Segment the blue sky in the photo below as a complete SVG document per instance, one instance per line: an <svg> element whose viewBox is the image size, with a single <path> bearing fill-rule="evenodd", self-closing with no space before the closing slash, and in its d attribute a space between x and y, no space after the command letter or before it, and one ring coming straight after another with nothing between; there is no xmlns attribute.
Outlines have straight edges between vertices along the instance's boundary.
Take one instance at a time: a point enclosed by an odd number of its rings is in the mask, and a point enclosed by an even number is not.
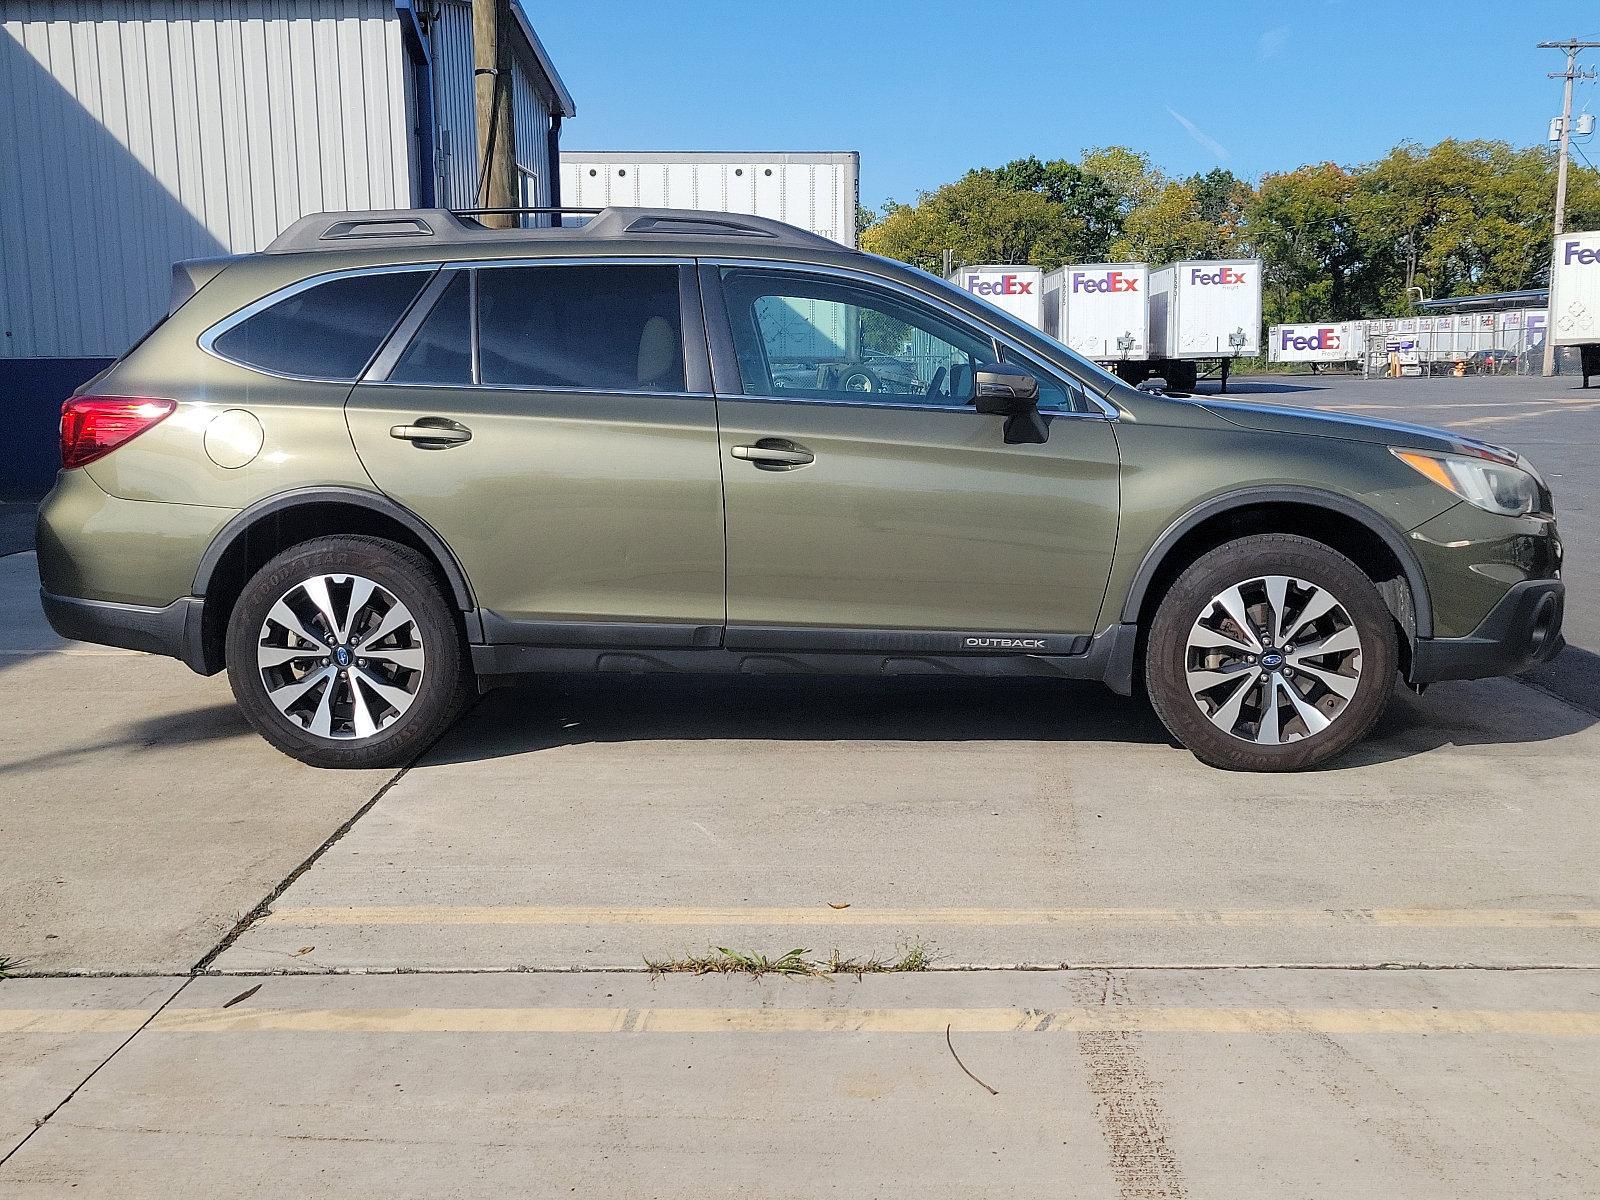
<svg viewBox="0 0 1600 1200"><path fill-rule="evenodd" d="M697 0L674 4L621 0L611 5L546 5L524 0L532 22L577 102L578 116L563 130L565 148L597 150L860 150L862 202L908 201L970 168L1023 156L1074 157L1086 147L1121 143L1145 150L1169 173L1183 175L1221 164L1248 178L1314 161L1367 161L1403 139L1429 143L1452 135L1540 143L1560 104L1560 83L1544 76L1565 62L1559 51L1535 49L1539 40L1600 39L1600 6L1589 0L1462 0L1393 4L1377 0L1311 0L1265 3L1123 1L1119 3L825 0L783 4ZM1591 82L1579 85L1576 106L1600 110L1600 93ZM1599 50L1586 53L1588 65L1600 68ZM1600 163L1600 145L1583 149Z"/></svg>

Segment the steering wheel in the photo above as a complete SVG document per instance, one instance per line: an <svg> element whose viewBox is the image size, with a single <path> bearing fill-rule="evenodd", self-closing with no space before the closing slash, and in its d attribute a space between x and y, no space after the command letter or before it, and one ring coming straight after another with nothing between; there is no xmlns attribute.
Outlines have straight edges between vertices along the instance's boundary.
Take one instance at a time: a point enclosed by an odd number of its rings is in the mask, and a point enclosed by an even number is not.
<svg viewBox="0 0 1600 1200"><path fill-rule="evenodd" d="M947 374L947 366L940 365L924 391L925 398L930 398L939 394L939 390L944 381Z"/></svg>

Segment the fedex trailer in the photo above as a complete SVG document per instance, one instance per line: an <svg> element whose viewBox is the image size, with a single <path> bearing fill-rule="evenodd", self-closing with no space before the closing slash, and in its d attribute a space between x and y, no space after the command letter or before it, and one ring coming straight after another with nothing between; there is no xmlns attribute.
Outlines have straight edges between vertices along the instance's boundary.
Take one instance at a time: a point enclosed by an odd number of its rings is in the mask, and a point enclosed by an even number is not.
<svg viewBox="0 0 1600 1200"><path fill-rule="evenodd" d="M855 152L701 152L561 151L559 188L561 203L579 207L636 206L735 212L762 216L790 223L853 248L857 245L859 155Z"/></svg>
<svg viewBox="0 0 1600 1200"><path fill-rule="evenodd" d="M1044 272L1038 267L1010 265L979 265L959 268L950 278L958 287L993 304L1036 328L1045 329L1042 302Z"/></svg>
<svg viewBox="0 0 1600 1200"><path fill-rule="evenodd" d="M1268 357L1271 362L1292 363L1299 362L1316 364L1353 362L1360 361L1365 352L1365 322L1302 323L1273 325L1268 332Z"/></svg>
<svg viewBox="0 0 1600 1200"><path fill-rule="evenodd" d="M1149 358L1148 331L1149 266L1143 263L1069 265L1045 276L1043 283L1044 330L1079 354L1099 363L1141 362Z"/></svg>
<svg viewBox="0 0 1600 1200"><path fill-rule="evenodd" d="M1555 239L1550 276L1549 311L1549 335L1557 347L1600 343L1600 232L1563 233Z"/></svg>
<svg viewBox="0 0 1600 1200"><path fill-rule="evenodd" d="M1260 355L1263 262L1255 260L1184 260L1149 272L1149 358L1144 377L1163 376L1176 391L1191 391L1196 384L1200 362L1220 362L1222 390L1226 390L1228 371L1234 358Z"/></svg>

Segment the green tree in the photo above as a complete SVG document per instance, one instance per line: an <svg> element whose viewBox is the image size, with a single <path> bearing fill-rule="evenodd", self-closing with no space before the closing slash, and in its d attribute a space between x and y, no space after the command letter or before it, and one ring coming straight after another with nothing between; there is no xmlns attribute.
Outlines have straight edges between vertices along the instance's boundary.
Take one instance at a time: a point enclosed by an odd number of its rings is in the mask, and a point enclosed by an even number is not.
<svg viewBox="0 0 1600 1200"><path fill-rule="evenodd" d="M1204 182L1167 182L1150 200L1134 208L1124 222L1122 235L1111 245L1112 258L1160 263L1189 258L1222 258L1238 256L1243 251L1242 228L1242 206L1230 188L1226 198L1227 208L1219 208L1219 197L1206 192Z"/></svg>
<svg viewBox="0 0 1600 1200"><path fill-rule="evenodd" d="M1111 146L1086 150L1080 160L1080 168L1084 173L1100 180L1115 197L1120 214L1124 219L1140 206L1153 202L1168 181L1165 175L1152 165L1148 155L1126 147Z"/></svg>
<svg viewBox="0 0 1600 1200"><path fill-rule="evenodd" d="M1268 323L1358 317L1375 301L1371 282L1361 277L1367 250L1350 205L1358 185L1356 176L1335 164L1325 163L1265 177L1251 199L1245 216L1249 242L1265 263L1264 312Z"/></svg>
<svg viewBox="0 0 1600 1200"><path fill-rule="evenodd" d="M1076 262L1106 257L1113 239L1120 233L1123 216L1120 198L1103 178L1063 159L1042 162L1031 155L994 169L981 169L975 173L991 175L998 184L1018 190L1035 192L1062 206L1073 243L1070 255Z"/></svg>
<svg viewBox="0 0 1600 1200"><path fill-rule="evenodd" d="M862 234L862 248L939 273L945 250L950 250L958 263L988 262L1030 264L1052 269L1068 260L1081 230L1074 226L1064 207L1038 192L1007 187L996 179L994 172L974 172L919 198L915 205L889 205L881 219Z"/></svg>

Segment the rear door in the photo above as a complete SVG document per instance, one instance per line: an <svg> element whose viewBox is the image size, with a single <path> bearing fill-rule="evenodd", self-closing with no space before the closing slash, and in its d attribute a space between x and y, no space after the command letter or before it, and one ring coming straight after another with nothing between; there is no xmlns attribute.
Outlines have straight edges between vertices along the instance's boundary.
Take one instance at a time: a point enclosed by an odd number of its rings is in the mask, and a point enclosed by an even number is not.
<svg viewBox="0 0 1600 1200"><path fill-rule="evenodd" d="M702 266L702 285L715 355L727 521L729 645L784 648L1071 653L1093 632L1108 578L1118 519L1118 457L1111 423L1072 381L1038 370L1050 436L1043 445L1005 443L1001 418L979 414L971 405L974 371L1001 353L990 332L901 288L868 277L755 265ZM925 636L883 638L907 630Z"/></svg>
<svg viewBox="0 0 1600 1200"><path fill-rule="evenodd" d="M650 259L484 263L442 271L351 395L346 410L357 451L376 484L427 521L458 556L477 596L489 641L535 644L698 645L714 639L724 620L724 551L717 433L698 297L692 268L682 262Z"/></svg>

